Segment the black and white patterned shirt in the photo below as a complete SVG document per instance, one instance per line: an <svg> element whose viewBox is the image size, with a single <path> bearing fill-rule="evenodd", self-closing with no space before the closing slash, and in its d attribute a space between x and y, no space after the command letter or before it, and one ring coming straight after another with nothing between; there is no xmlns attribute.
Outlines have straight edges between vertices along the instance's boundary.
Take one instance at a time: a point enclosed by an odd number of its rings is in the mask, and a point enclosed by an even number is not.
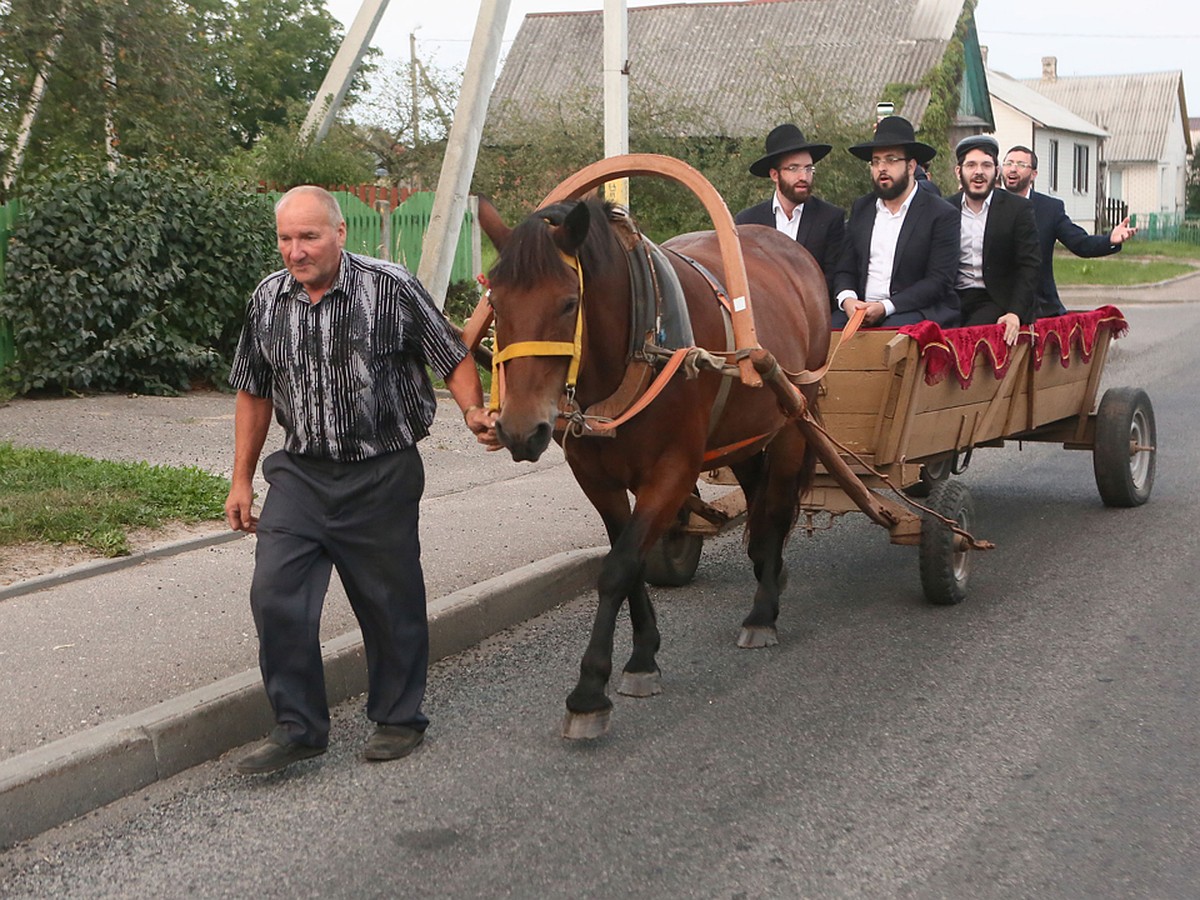
<svg viewBox="0 0 1200 900"><path fill-rule="evenodd" d="M468 351L417 279L401 266L343 251L335 282L317 304L311 304L304 288L284 269L265 278L252 294L230 377L232 387L272 400L276 417L285 431L285 449L291 453L340 461L356 461L411 447L428 433L437 404L425 367L426 363L442 378L449 374L465 357Z"/></svg>

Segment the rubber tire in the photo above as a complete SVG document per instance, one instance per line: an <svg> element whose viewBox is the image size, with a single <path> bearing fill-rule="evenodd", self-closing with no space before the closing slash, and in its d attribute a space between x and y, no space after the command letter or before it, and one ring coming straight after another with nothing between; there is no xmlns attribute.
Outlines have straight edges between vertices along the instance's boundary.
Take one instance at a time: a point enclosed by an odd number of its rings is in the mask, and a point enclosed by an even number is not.
<svg viewBox="0 0 1200 900"><path fill-rule="evenodd" d="M955 534L941 521L926 515L922 523L919 553L921 582L927 599L935 605L956 605L966 598L970 572L970 550L955 552ZM927 506L953 521L969 532L974 518L974 506L968 489L960 481L949 479L934 484Z"/></svg>
<svg viewBox="0 0 1200 900"><path fill-rule="evenodd" d="M1107 390L1102 397L1096 416L1093 452L1093 462L1096 484L1103 503L1110 507L1128 508L1142 505L1150 498L1155 472L1156 450L1133 453L1131 447L1135 444L1156 448L1156 425L1152 406L1147 394L1140 388L1121 387Z"/></svg>
<svg viewBox="0 0 1200 900"><path fill-rule="evenodd" d="M656 586L677 587L689 584L692 580L698 567L704 540L702 535L684 533L672 528L661 537L652 547L646 556L644 567L644 578L650 584Z"/></svg>
<svg viewBox="0 0 1200 900"><path fill-rule="evenodd" d="M922 465L920 473L920 480L906 488L905 492L908 496L920 499L928 497L936 484L949 478L953 464L952 456L947 456Z"/></svg>

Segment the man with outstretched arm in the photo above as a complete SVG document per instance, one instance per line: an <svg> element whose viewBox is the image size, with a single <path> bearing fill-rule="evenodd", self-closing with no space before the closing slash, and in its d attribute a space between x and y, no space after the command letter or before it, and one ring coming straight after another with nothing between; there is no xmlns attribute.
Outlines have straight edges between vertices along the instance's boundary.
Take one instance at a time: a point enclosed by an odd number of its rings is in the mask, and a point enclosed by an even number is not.
<svg viewBox="0 0 1200 900"><path fill-rule="evenodd" d="M1038 156L1032 149L1017 144L1005 154L1002 168L1003 184L1007 191L1028 198L1033 204L1041 257L1037 290L1039 317L1057 316L1067 313L1058 293L1053 271L1053 250L1057 241L1077 256L1090 259L1120 252L1123 243L1137 233L1137 229L1131 226L1128 216L1114 227L1108 235L1090 235L1068 217L1063 200L1032 190L1038 171Z"/></svg>

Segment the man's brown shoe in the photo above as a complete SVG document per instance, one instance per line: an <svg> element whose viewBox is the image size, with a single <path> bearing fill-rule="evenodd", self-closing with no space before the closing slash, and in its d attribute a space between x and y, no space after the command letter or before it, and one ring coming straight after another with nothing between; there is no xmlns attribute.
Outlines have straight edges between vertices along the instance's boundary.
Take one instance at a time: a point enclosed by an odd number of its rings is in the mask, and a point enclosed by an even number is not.
<svg viewBox="0 0 1200 900"><path fill-rule="evenodd" d="M378 725L366 744L363 753L364 758L369 761L382 761L398 759L409 755L420 745L424 737L424 732L407 726Z"/></svg>
<svg viewBox="0 0 1200 900"><path fill-rule="evenodd" d="M280 770L293 763L326 753L326 748L314 746L288 741L284 737L273 733L266 741L238 761L236 767L237 773L249 775L266 774Z"/></svg>

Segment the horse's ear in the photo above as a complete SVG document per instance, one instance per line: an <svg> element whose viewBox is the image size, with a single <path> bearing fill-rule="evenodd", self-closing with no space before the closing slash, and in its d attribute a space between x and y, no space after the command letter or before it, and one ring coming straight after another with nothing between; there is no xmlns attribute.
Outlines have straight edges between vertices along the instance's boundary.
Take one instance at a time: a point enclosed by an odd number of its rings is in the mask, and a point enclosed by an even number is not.
<svg viewBox="0 0 1200 900"><path fill-rule="evenodd" d="M488 197L480 195L478 199L478 214L480 227L484 232L497 250L502 250L511 233L511 229L503 222L498 211Z"/></svg>
<svg viewBox="0 0 1200 900"><path fill-rule="evenodd" d="M579 201L566 217L562 225L555 230L555 242L561 250L569 255L574 255L586 238L590 223L590 211L587 203Z"/></svg>

